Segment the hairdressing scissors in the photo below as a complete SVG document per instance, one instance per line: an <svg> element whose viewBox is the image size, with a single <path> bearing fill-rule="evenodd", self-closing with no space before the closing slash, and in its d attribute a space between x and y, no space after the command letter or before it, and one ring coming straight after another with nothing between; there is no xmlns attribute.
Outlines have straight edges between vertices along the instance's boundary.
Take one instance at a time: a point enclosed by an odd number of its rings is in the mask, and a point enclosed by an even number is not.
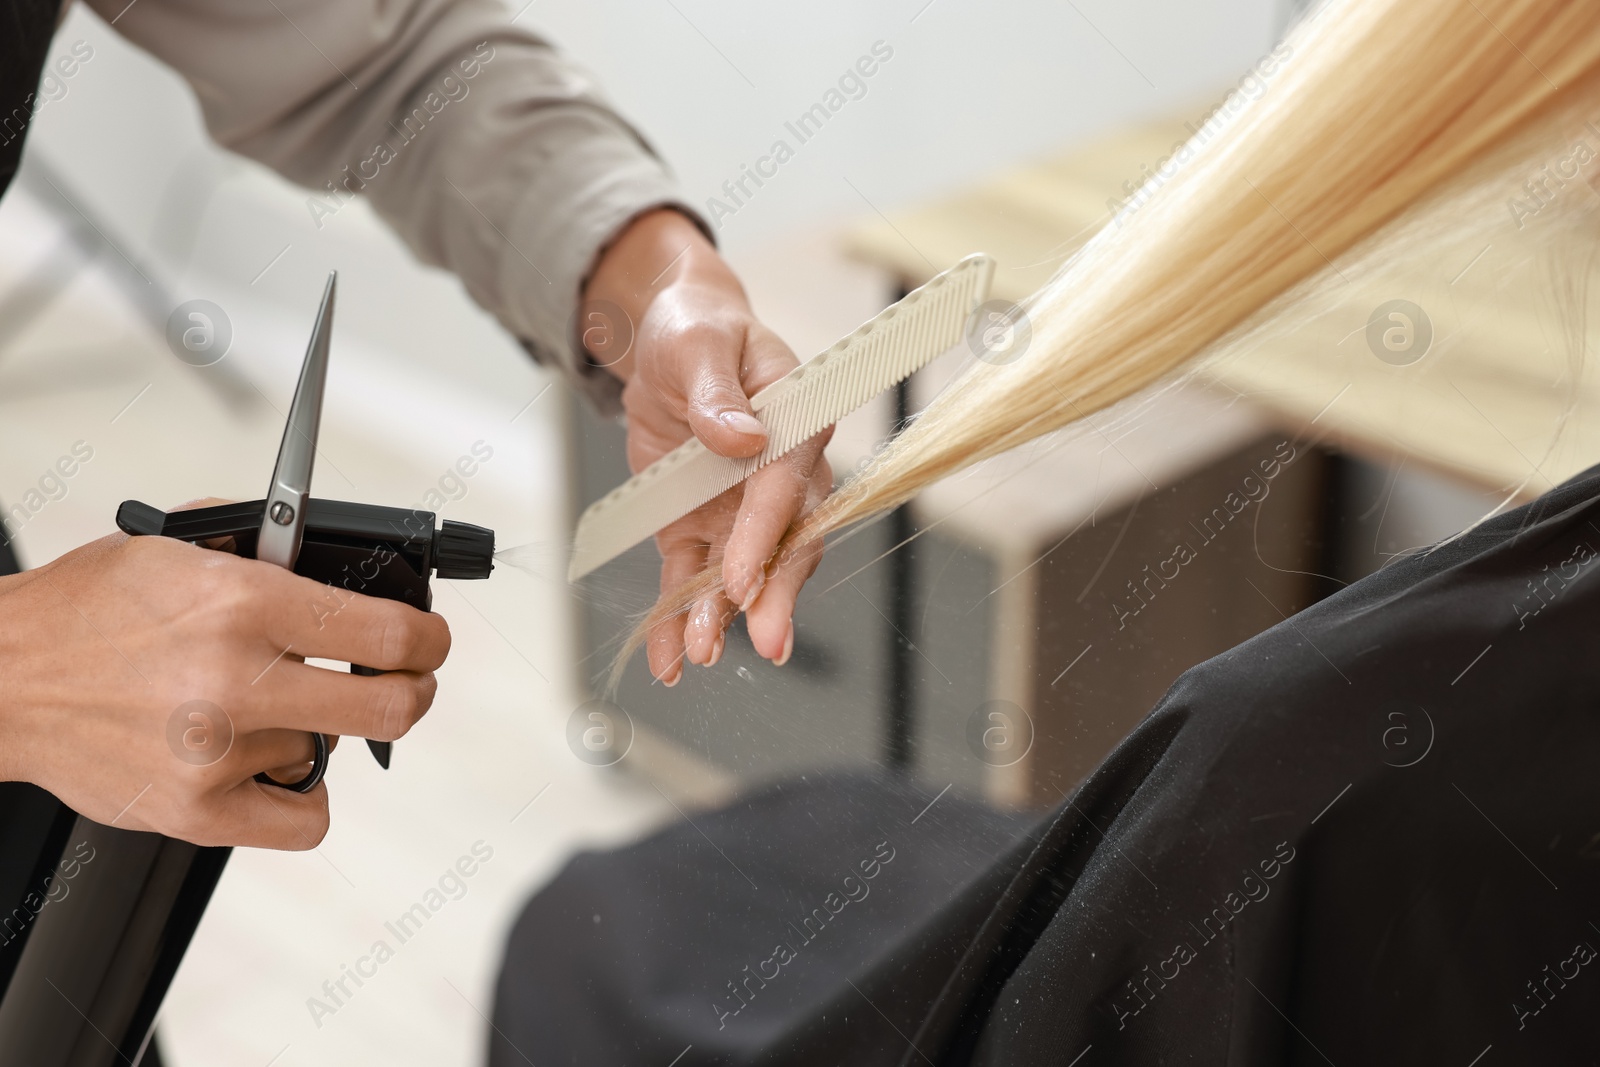
<svg viewBox="0 0 1600 1067"><path fill-rule="evenodd" d="M327 376L330 337L338 272L329 274L290 409L263 511L256 549L256 559L293 571L302 547ZM265 772L256 775L256 780L302 793L310 791L325 776L330 749L326 735L313 732L314 752L311 771L296 783L280 783ZM386 769L389 764L389 743L368 741L379 763Z"/></svg>

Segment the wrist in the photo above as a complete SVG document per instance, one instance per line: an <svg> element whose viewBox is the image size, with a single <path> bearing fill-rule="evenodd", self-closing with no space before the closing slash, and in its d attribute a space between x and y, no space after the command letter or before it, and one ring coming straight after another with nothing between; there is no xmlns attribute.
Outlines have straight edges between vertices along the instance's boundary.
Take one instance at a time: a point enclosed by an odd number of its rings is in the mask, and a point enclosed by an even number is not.
<svg viewBox="0 0 1600 1067"><path fill-rule="evenodd" d="M31 744L27 735L33 696L24 673L30 660L37 659L37 648L29 649L28 632L39 628L41 604L23 602L34 599L28 595L33 575L26 573L0 576L0 782L32 781L30 752Z"/></svg>
<svg viewBox="0 0 1600 1067"><path fill-rule="evenodd" d="M626 383L636 369L631 342L652 303L664 292L675 287L690 286L716 291L721 300L749 304L739 280L702 231L686 215L669 208L660 208L636 217L600 255L580 295L580 306L600 329L580 329L579 338L589 359ZM606 305L612 305L627 321L612 324ZM605 350L622 338L627 350L618 355Z"/></svg>

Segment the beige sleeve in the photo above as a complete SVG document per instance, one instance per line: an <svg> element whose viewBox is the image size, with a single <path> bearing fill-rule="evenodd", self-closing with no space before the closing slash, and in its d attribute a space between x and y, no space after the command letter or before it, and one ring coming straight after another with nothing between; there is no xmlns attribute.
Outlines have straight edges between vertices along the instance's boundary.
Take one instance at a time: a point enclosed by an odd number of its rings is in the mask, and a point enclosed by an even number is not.
<svg viewBox="0 0 1600 1067"><path fill-rule="evenodd" d="M592 79L541 39L510 24L508 11L492 0L154 0L87 0L124 36L178 71L195 89L209 130L217 141L320 193L307 200L308 224L320 227L355 191L367 197L423 261L455 271L475 300L493 313L541 362L558 363L603 410L617 410L620 386L581 354L572 324L579 290L598 253L634 216L655 206L673 206L711 230L680 198L665 167L642 137L604 101Z"/></svg>

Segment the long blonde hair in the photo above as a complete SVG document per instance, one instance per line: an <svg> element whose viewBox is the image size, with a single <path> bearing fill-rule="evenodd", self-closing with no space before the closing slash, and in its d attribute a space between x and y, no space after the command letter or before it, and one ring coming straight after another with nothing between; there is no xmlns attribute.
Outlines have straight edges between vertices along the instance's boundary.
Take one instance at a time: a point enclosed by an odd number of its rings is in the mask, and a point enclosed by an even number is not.
<svg viewBox="0 0 1600 1067"><path fill-rule="evenodd" d="M1341 273L1378 236L1430 200L1517 187L1521 172L1565 126L1584 118L1600 87L1600 2L1582 0L1334 0L1300 25L1289 38L1289 57L1265 93L1247 104L1224 130L1194 140L1177 172L1093 237L1026 305L1034 336L1025 358L1001 365L976 361L863 470L787 533L778 556L905 502L934 480L1104 410L1292 308L1297 289ZM708 569L658 604L639 626L618 661L623 662L651 628L720 588L720 559Z"/></svg>

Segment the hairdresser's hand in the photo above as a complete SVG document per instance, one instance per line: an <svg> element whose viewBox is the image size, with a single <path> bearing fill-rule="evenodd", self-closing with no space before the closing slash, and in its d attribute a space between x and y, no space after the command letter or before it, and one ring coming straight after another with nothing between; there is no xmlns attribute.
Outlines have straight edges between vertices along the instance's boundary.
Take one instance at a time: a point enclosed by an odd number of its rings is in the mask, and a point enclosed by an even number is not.
<svg viewBox="0 0 1600 1067"><path fill-rule="evenodd" d="M604 253L586 289L584 307L589 312L603 300L622 309L632 323L632 346L621 354L605 351L616 335L604 328L584 337L591 357L625 382L629 465L637 472L693 435L713 451L730 457L750 457L763 449L767 434L753 414L747 398L798 365L792 350L757 320L736 277L697 228L678 212L662 210L641 217ZM782 665L794 648L792 617L798 592L820 562L820 547L775 560L778 543L794 521L811 510L832 490L832 473L823 455L831 428L658 534L657 542L663 558L661 589L665 595L720 558L724 590L654 628L647 649L651 673L671 686L681 677L683 660L710 666L722 656L725 628L739 609L746 611L749 634L758 653Z"/></svg>
<svg viewBox="0 0 1600 1067"><path fill-rule="evenodd" d="M313 752L308 731L386 739L401 737L429 707L451 638L442 618L404 605L344 592L267 564L165 538L116 535L86 545L45 566L0 580L0 779L32 781L94 821L129 829L152 830L201 844L310 849L321 841L330 823L326 783L303 795L252 781L263 770L284 781L303 775ZM366 664L396 672L365 678L306 664L305 655Z"/></svg>

